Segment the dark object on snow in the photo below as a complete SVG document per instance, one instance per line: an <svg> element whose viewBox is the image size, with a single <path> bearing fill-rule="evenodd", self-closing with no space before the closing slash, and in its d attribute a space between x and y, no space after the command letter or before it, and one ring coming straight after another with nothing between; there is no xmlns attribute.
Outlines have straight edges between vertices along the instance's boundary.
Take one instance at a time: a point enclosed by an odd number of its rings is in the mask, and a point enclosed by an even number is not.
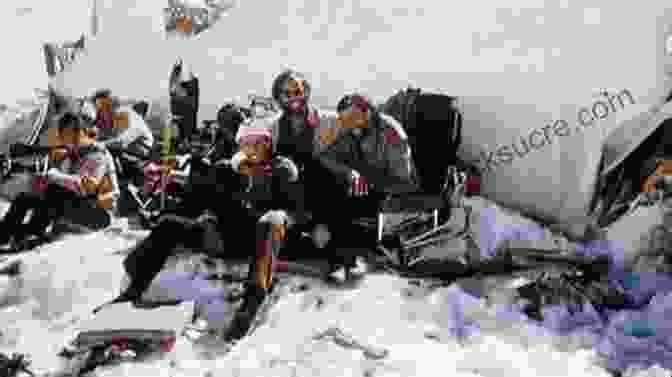
<svg viewBox="0 0 672 377"><path fill-rule="evenodd" d="M28 369L30 365L30 361L26 359L25 355L17 353L15 353L10 356L0 353L0 377L13 377L17 376L21 373L29 374L27 375L31 376L35 376L33 372Z"/></svg>
<svg viewBox="0 0 672 377"><path fill-rule="evenodd" d="M565 305L571 313L582 311L585 303L591 304L600 314L606 309L620 309L628 306L629 302L625 292L619 287L613 284L606 278L583 273L577 269L570 269L559 274L542 273L532 282L517 289L520 298L526 299L528 303L524 310L529 317L539 321L543 321L542 308L546 305Z"/></svg>
<svg viewBox="0 0 672 377"><path fill-rule="evenodd" d="M255 286L252 284L248 284L243 295L243 302L242 304L236 313L230 327L224 335L224 339L229 342L237 341L241 339L252 331L253 323L262 308L267 302L269 299L270 292L268 293L264 290Z"/></svg>
<svg viewBox="0 0 672 377"><path fill-rule="evenodd" d="M430 240L447 239L445 235L438 234L444 230L439 224L447 221L452 215L452 207L463 190L464 180L464 172L460 171L461 164L457 156L461 140L462 115L455 105L456 98L441 94L423 92L419 89L410 88L398 92L378 109L382 112L388 114L400 122L408 136L420 189L412 192L402 189L397 192L394 188L387 193L387 198L380 206L378 225L378 242L383 238L382 230L385 214L402 213L406 214L431 212L433 224L430 230L411 238L397 253L400 265L406 265L412 261L407 260L407 251L416 247L418 242L430 242Z"/></svg>
<svg viewBox="0 0 672 377"><path fill-rule="evenodd" d="M199 79L194 75L187 81L181 81L183 62L180 60L174 64L169 78L170 88L170 107L172 115L182 117L177 121L179 130L179 138L180 142L189 142L197 127L197 115L199 107L200 92Z"/></svg>
<svg viewBox="0 0 672 377"><path fill-rule="evenodd" d="M133 110L137 113L144 119L148 116L149 107L149 103L145 101L139 101L132 106Z"/></svg>
<svg viewBox="0 0 672 377"><path fill-rule="evenodd" d="M458 160L457 155L461 143L462 133L462 116L456 106L456 97L439 94L422 92L420 88L409 88L397 93L386 101L380 108L381 112L391 116L401 123L408 135L418 173L423 179L422 186L425 191L434 190L442 185L446 178L445 166L455 166Z"/></svg>
<svg viewBox="0 0 672 377"><path fill-rule="evenodd" d="M175 331L149 330L110 330L108 331L90 331L79 333L71 347L62 350L58 356L70 359L77 358L83 354L84 358L79 357L80 363L72 374L83 375L94 370L99 366L130 359L139 360L158 352L162 353L169 352L173 349L176 339Z"/></svg>

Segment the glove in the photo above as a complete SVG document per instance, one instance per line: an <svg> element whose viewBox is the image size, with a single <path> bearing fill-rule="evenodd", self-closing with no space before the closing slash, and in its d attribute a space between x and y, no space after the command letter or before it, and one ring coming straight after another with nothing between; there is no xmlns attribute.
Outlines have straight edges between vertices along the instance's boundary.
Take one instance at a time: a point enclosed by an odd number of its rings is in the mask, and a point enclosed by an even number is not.
<svg viewBox="0 0 672 377"><path fill-rule="evenodd" d="M98 188L102 180L100 177L88 176L82 176L81 178L80 189L82 193L87 194L93 194L97 193Z"/></svg>
<svg viewBox="0 0 672 377"><path fill-rule="evenodd" d="M358 197L363 196L368 194L369 190L369 185L367 179L359 174L359 173L353 170L350 176L350 184L349 195Z"/></svg>

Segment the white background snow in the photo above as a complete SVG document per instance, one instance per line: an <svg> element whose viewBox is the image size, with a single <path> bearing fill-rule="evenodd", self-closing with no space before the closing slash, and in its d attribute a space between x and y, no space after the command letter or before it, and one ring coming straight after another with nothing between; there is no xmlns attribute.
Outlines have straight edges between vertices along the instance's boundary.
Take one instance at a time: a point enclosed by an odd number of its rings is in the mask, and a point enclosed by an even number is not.
<svg viewBox="0 0 672 377"><path fill-rule="evenodd" d="M406 281L391 276L371 275L357 291L329 291L319 286L307 292L289 295L273 310L270 323L240 345L236 351L224 358L207 361L196 358L190 345L184 340L179 341L174 352L164 360L138 365L128 364L100 371L100 376L203 376L210 370L214 376L421 376L449 375L459 376L606 376L606 372L593 365L593 351L577 349L581 339L560 339L549 337L524 338L521 331L526 325L518 321L494 321L493 313L484 308L468 315L489 329L484 336L462 343L451 337L443 326L451 314L451 289L441 289L427 296L421 289L410 289ZM122 256L114 253L134 245L135 239L100 233L74 237L46 247L40 254L26 259L24 276L20 279L0 278L0 300L12 305L0 310L0 352L27 352L34 361L36 372L52 370L60 365L56 354L94 307L118 294L123 276ZM89 0L39 1L28 2L1 1L3 54L0 72L0 103L10 104L21 98L30 97L33 88L44 88L46 78L41 43L47 41L76 40L89 26ZM380 361L367 360L360 351L347 349L327 341L312 340L312 336L331 327L337 327L362 342L387 349L390 356ZM669 376L669 372L652 369L630 375ZM594 23L600 16L598 11L585 14ZM325 304L320 307L315 306L319 297ZM498 57L486 59L494 64ZM479 3L473 9L486 5Z"/></svg>

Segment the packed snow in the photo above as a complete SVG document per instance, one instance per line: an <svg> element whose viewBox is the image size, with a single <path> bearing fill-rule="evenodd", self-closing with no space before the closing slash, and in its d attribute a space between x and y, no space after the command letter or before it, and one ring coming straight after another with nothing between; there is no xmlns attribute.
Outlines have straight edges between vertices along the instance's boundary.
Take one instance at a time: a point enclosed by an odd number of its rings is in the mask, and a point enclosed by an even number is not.
<svg viewBox="0 0 672 377"><path fill-rule="evenodd" d="M587 347L589 340L582 331L569 336L557 336L521 316L503 315L497 304L505 304L506 294L494 302L466 295L460 286L433 287L427 282L411 281L383 273L372 273L356 288L345 290L329 288L317 281L293 276L293 287L304 285L304 289L288 290L270 313L269 321L225 356L206 356L185 337L179 338L174 350L163 358L151 361L99 367L96 372L99 376L203 376L210 375L253 376L433 376L438 371L457 376L607 376L594 349ZM43 247L38 252L25 256L22 276L15 278L2 277L0 300L4 303L0 315L1 331L0 352L26 352L33 361L35 372L42 373L64 369L67 364L55 354L72 338L78 328L92 318L91 309L119 294L125 278L121 263L125 252L147 233L126 231L73 236ZM664 372L655 366L645 371L629 370L627 376L657 376ZM119 326L134 324L135 318L119 318ZM189 321L189 315L185 315L184 324ZM190 268L188 262L180 268Z"/></svg>

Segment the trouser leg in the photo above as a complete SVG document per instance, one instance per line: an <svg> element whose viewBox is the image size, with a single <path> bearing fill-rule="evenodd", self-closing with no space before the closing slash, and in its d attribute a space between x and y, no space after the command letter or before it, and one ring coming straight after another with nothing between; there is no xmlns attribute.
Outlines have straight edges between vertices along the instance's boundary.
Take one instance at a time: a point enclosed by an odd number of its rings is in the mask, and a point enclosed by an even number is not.
<svg viewBox="0 0 672 377"><path fill-rule="evenodd" d="M67 209L64 214L64 217L69 221L75 224L84 226L92 230L100 230L108 227L111 223L111 215L104 209L96 207L93 203L76 197L67 203Z"/></svg>
<svg viewBox="0 0 672 377"><path fill-rule="evenodd" d="M0 228L0 242L4 243L8 242L11 236L19 237L23 237L25 232L25 227L23 223L29 210L34 209L46 208L45 204L46 202L45 197L40 194L32 193L20 193L11 204L8 211L2 221L2 224Z"/></svg>
<svg viewBox="0 0 672 377"><path fill-rule="evenodd" d="M271 288L275 261L284 242L287 232L287 228L286 215L281 211L270 211L261 218L258 223L256 229L257 233L256 248L254 257L250 267L250 275L253 282L254 286L266 292Z"/></svg>
<svg viewBox="0 0 672 377"><path fill-rule="evenodd" d="M130 279L131 283L127 291L127 295L138 299L149 286L156 276L163 268L167 259L172 255L175 247L179 243L186 243L188 247L197 244L200 238L200 234L198 230L189 223L181 221L177 218L168 218L163 221L127 256L123 262L124 268Z"/></svg>

